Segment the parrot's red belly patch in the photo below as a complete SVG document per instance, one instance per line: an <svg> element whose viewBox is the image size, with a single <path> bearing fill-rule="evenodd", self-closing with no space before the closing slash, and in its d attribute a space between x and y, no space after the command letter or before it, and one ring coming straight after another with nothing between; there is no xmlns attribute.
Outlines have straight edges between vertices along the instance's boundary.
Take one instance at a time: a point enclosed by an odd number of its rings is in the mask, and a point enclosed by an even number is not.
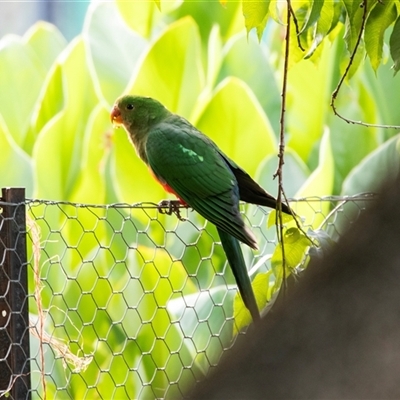
<svg viewBox="0 0 400 400"><path fill-rule="evenodd" d="M159 184L163 187L165 191L172 194L176 196L181 204L186 206L187 205L178 195L165 181L159 179L155 174L149 166L149 171L150 173Z"/></svg>

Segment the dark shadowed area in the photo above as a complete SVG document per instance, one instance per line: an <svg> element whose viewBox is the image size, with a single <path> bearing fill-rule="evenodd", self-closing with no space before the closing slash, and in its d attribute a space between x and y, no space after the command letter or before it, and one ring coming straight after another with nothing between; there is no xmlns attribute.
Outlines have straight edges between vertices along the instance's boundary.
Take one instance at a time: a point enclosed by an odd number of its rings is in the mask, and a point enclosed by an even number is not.
<svg viewBox="0 0 400 400"><path fill-rule="evenodd" d="M200 399L400 399L399 377L400 373L400 179L383 189L380 198L345 235L336 248L322 260L311 262L307 270L262 322L260 328L250 331L215 369L208 379L197 387L191 398Z"/></svg>

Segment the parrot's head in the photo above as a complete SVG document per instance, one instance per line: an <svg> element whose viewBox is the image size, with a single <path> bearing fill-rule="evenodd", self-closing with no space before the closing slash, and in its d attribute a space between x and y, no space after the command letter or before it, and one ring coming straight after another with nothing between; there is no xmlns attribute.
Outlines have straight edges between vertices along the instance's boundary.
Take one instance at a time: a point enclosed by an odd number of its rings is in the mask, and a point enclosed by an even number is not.
<svg viewBox="0 0 400 400"><path fill-rule="evenodd" d="M125 95L117 99L111 111L111 121L114 126L124 126L128 133L132 136L145 133L155 124L164 119L170 112L158 101L149 97L145 97L129 95Z"/></svg>

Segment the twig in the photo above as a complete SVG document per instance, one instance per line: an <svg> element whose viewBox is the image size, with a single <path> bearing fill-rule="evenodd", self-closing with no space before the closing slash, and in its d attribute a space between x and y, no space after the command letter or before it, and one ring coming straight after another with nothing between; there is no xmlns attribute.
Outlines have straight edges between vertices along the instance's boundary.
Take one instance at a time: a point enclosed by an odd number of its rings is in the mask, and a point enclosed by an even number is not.
<svg viewBox="0 0 400 400"><path fill-rule="evenodd" d="M283 73L282 91L281 96L282 97L280 119L280 133L279 142L278 165L276 172L274 174L274 179L278 176L278 187L277 204L278 208L277 217L277 230L278 242L282 243L282 254L283 282L285 282L286 272L286 262L284 245L283 234L282 202L282 194L284 194L283 183L283 168L284 162L285 140L284 136L285 134L285 125L286 103L287 85L289 61L290 41L291 8L291 0L287 0L287 23L285 39L285 49Z"/></svg>
<svg viewBox="0 0 400 400"><path fill-rule="evenodd" d="M297 40L298 46L304 53L305 50L301 44L300 35L300 31L297 18L296 19L295 13L293 9L290 1L288 1L288 7L292 16L295 27Z"/></svg>
<svg viewBox="0 0 400 400"><path fill-rule="evenodd" d="M362 5L363 9L363 13L361 27L360 32L359 32L355 46L350 57L348 65L346 67L345 71L340 80L337 86L333 92L331 97L331 101L330 105L332 108L335 115L341 119L348 123L361 125L368 127L383 127L385 126L377 125L367 124L360 121L351 120L341 115L337 110L335 103L340 90L344 82L344 81L348 74L353 63L358 49L360 44L361 40L365 27L367 16L367 0L363 0ZM389 128L400 128L395 126L386 126Z"/></svg>

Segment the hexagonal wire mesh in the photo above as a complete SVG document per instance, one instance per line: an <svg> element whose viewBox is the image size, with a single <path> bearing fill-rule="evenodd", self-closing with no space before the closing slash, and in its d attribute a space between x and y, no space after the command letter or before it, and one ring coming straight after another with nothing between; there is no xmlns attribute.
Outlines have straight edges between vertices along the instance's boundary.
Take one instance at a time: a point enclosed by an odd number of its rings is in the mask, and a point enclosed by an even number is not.
<svg viewBox="0 0 400 400"><path fill-rule="evenodd" d="M191 210L182 211L186 221L160 213L155 204L145 203L133 205L121 204L103 206L33 200L27 201L29 304L31 331L31 393L33 398L126 399L181 398L218 363L223 353L234 345L233 301L237 288L214 227ZM291 205L299 215L308 214L303 227L323 228L335 241L348 226L356 220L372 196L360 195L352 197L311 198L293 201ZM256 254L243 245L244 256L251 273L269 270L268 254L272 254L276 243L276 227L267 228L268 209L250 205L246 209L246 219L259 240L260 251Z"/></svg>

